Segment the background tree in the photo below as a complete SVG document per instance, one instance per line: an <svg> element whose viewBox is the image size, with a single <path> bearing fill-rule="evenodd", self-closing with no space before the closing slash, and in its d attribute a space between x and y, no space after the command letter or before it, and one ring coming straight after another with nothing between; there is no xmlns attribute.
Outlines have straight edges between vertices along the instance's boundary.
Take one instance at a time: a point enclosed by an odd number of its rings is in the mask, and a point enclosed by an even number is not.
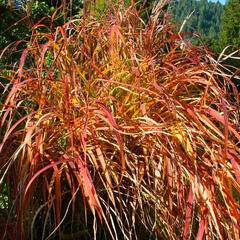
<svg viewBox="0 0 240 240"><path fill-rule="evenodd" d="M240 66L240 51L239 53L240 45L240 20L239 22L240 16L240 0L229 0L226 5L226 7L222 17L222 22L220 34L220 42L219 40L220 49L222 50L227 46L228 46L232 45L226 50L226 54L233 53L231 52L236 51L235 56L234 54L233 58L229 58L222 63L232 66L231 69L234 72L239 70ZM234 77L233 80L239 91L240 87L240 80L236 77Z"/></svg>
<svg viewBox="0 0 240 240"><path fill-rule="evenodd" d="M223 14L222 19L222 24L220 36L220 42L222 47L223 47L230 44L234 45L239 48L240 46L240 20L239 22L240 16L240 0L229 0L226 5L226 8Z"/></svg>
<svg viewBox="0 0 240 240"><path fill-rule="evenodd" d="M192 17L186 22L182 32L192 32L196 31L200 34L204 41L208 43L212 50L217 52L218 50L217 46L218 44L221 22L221 18L224 10L224 6L218 2L217 3L209 2L206 0L202 0L198 1L194 0L180 0L178 1L173 1L170 7L172 14L172 22L179 24L182 24L188 15L189 16L193 11ZM195 46L201 44L199 38L196 38L191 35L187 36Z"/></svg>

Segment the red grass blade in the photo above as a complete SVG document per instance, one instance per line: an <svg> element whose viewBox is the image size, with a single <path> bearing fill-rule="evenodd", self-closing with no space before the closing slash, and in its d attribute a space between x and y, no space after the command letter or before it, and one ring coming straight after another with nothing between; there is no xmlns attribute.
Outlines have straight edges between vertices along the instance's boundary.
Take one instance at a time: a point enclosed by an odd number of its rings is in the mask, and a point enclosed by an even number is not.
<svg viewBox="0 0 240 240"><path fill-rule="evenodd" d="M82 190L84 198L86 199L91 210L94 216L95 216L95 210L96 210L98 214L101 221L102 221L102 209L97 195L89 172L87 168L81 158L78 152L74 152L77 156L77 164L78 168L76 172L75 169L75 167L73 162L69 162L70 167L73 169L76 177Z"/></svg>
<svg viewBox="0 0 240 240"><path fill-rule="evenodd" d="M193 188L192 190L193 186L191 185L190 185L188 197L186 210L186 214L185 223L184 232L183 239L186 240L187 238L188 233L191 220L191 216L193 203Z"/></svg>
<svg viewBox="0 0 240 240"><path fill-rule="evenodd" d="M49 169L62 163L68 162L70 164L73 160L68 159L70 160L63 160L56 162L50 164L46 166L40 170L36 173L34 175L30 180L27 185L24 192L24 200L25 198L29 188L36 178L42 173Z"/></svg>

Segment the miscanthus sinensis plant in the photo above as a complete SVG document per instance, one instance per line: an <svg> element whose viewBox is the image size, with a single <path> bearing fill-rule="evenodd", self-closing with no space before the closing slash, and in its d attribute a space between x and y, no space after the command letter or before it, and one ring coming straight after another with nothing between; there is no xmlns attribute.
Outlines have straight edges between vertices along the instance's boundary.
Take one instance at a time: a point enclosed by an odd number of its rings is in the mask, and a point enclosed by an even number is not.
<svg viewBox="0 0 240 240"><path fill-rule="evenodd" d="M6 67L4 78L9 81L4 87L1 102L0 182L4 191L1 201L1 229L3 236L13 239L88 239L92 237L99 239L203 239L239 239L240 208L239 203L240 182L239 131L238 115L239 95L231 80L231 76L225 73L220 58L216 61L205 47L194 47L184 41L184 33L177 32L174 25L170 25L168 14L162 10L167 1L161 1L147 23L142 20L133 3L128 9L117 4L111 6L104 16L97 19L92 15L68 21L62 26L54 27L54 20L58 14L58 9L53 15L49 25L44 25L40 22L33 27L32 35L17 64L11 67ZM11 50L9 46L1 52L1 56Z"/></svg>

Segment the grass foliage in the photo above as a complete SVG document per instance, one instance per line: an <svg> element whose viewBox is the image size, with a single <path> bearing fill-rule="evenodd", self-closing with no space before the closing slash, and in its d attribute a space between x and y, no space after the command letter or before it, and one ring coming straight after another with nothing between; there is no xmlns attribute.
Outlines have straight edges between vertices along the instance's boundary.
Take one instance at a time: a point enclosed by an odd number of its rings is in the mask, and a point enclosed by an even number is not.
<svg viewBox="0 0 240 240"><path fill-rule="evenodd" d="M94 236L98 239L145 239L153 238L160 239L216 239L239 239L240 207L239 203L240 183L239 130L238 117L239 95L231 81L231 76L227 75L207 50L201 47L193 47L183 41L183 33L177 32L169 22L167 13L163 10L165 1L160 1L147 24L142 21L134 5L126 8L115 3L98 21L92 16L79 19L75 19L55 28L51 23L46 27L40 23L34 26L31 37L17 65L7 69L3 78L7 78L9 84L4 86L1 108L0 176L2 192L0 207L2 236L13 239L88 239ZM51 19L52 23L59 10L55 10Z"/></svg>

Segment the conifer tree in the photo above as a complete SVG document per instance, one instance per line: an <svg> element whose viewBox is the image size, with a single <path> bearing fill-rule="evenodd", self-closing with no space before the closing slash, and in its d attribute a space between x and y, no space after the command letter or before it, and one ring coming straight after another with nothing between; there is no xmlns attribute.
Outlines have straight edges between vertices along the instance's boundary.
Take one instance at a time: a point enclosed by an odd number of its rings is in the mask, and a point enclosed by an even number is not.
<svg viewBox="0 0 240 240"><path fill-rule="evenodd" d="M229 0L226 5L226 7L222 17L222 25L220 34L220 38L221 46L223 47L227 45L234 45L239 48L240 46L240 0Z"/></svg>
<svg viewBox="0 0 240 240"><path fill-rule="evenodd" d="M233 58L229 58L223 63L230 65L234 67L233 72L237 71L240 67L240 13L240 0L228 0L226 6L225 10L222 17L222 25L220 35L220 45L221 49L223 49L227 46L231 46L231 47L227 49L226 53L231 53L237 50L238 50L233 56ZM240 89L240 83L239 78L235 77L233 80L237 87L239 91Z"/></svg>

